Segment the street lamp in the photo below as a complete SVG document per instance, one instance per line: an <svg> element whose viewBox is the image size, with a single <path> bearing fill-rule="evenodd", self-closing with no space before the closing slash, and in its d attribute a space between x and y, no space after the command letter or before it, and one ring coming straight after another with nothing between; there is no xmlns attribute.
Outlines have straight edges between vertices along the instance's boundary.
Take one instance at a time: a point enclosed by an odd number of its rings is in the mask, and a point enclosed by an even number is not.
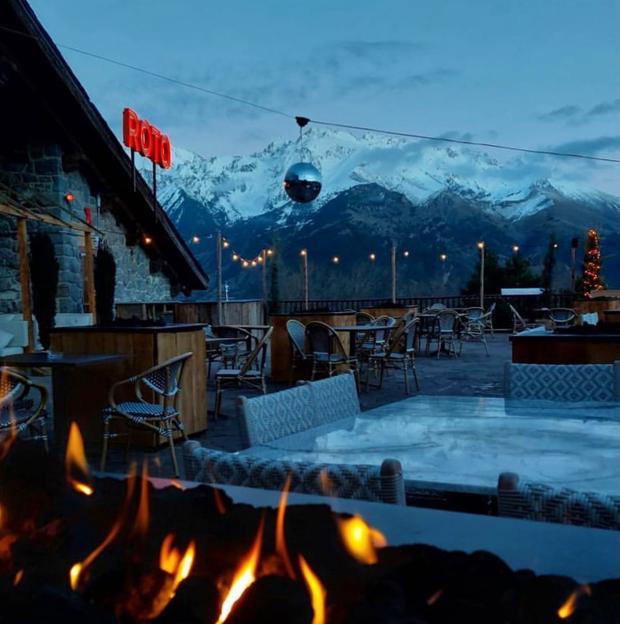
<svg viewBox="0 0 620 624"><path fill-rule="evenodd" d="M520 250L520 246L515 244L516 245L513 245L512 249L515 254L519 252Z"/></svg>
<svg viewBox="0 0 620 624"><path fill-rule="evenodd" d="M485 260L485 245L484 241L479 241L477 244L478 249L480 250L480 307L484 309L484 282Z"/></svg>
<svg viewBox="0 0 620 624"><path fill-rule="evenodd" d="M447 260L447 254L443 253L441 254L440 255L440 259L443 263L444 262Z"/></svg>
<svg viewBox="0 0 620 624"><path fill-rule="evenodd" d="M302 259L302 264L304 276L304 308L306 312L308 309L309 293L308 270L308 253L307 249L303 249L299 252Z"/></svg>

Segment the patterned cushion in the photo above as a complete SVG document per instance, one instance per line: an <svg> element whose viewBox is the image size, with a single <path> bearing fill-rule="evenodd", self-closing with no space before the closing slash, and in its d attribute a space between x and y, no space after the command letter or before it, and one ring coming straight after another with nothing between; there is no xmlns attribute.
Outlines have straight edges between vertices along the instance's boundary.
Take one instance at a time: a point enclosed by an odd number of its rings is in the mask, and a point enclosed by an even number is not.
<svg viewBox="0 0 620 624"><path fill-rule="evenodd" d="M162 416L162 406L155 404L136 402L121 402L123 403L117 404L118 410L131 416L139 416L145 418L157 418ZM109 415L117 412L111 406L103 410L104 414ZM166 410L167 416L171 416L177 413L175 409L169 406Z"/></svg>
<svg viewBox="0 0 620 624"><path fill-rule="evenodd" d="M270 460L233 454L201 447L194 442L188 442L184 448L184 458L187 478L206 483L217 483L275 490L282 489L289 474L291 475L291 491L303 493L358 499L397 504L404 504L404 483L402 474L381 475L380 467L365 465L347 465Z"/></svg>
<svg viewBox="0 0 620 624"><path fill-rule="evenodd" d="M614 364L581 364L575 365L553 364L519 364L507 363L506 370L506 397L517 399L531 399L572 401L615 401L614 376Z"/></svg>
<svg viewBox="0 0 620 624"><path fill-rule="evenodd" d="M609 496L604 494L591 492L581 492L565 488L556 489L541 483L526 483L517 485L515 490L508 490L498 489L498 507L499 515L551 522L611 529L620 529L620 497Z"/></svg>
<svg viewBox="0 0 620 624"><path fill-rule="evenodd" d="M312 392L313 410L313 427L340 419L354 416L360 413L360 407L354 375L350 373L345 373L322 380L308 383Z"/></svg>
<svg viewBox="0 0 620 624"><path fill-rule="evenodd" d="M311 392L309 385L302 385L294 388L249 399L245 397L240 398L241 421L245 429L246 441L248 445L260 445L285 436L305 430L313 426L313 414Z"/></svg>

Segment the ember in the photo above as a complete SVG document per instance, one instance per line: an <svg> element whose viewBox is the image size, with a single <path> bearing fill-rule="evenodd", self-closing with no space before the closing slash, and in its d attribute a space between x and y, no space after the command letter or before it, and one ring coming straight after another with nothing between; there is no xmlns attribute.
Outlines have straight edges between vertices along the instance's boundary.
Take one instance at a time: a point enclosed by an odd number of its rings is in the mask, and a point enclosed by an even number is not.
<svg viewBox="0 0 620 624"><path fill-rule="evenodd" d="M16 442L0 466L0 586L1 622L18 623L44 622L52 611L56 622L100 624L153 622L157 624L236 624L263 621L308 624L390 623L495 622L521 623L562 621L617 622L620 611L620 579L581 585L566 577L538 576L527 570L515 572L490 552L447 552L429 545L387 546L385 537L360 517L334 514L327 505L287 506L288 489L283 490L278 509L260 509L233 503L225 493L204 485L181 490L179 482L158 491L149 483L145 467L139 475L134 467L128 479L90 478L87 466L72 463L70 473L56 460L26 443ZM76 480L93 488L89 496L75 486Z"/></svg>

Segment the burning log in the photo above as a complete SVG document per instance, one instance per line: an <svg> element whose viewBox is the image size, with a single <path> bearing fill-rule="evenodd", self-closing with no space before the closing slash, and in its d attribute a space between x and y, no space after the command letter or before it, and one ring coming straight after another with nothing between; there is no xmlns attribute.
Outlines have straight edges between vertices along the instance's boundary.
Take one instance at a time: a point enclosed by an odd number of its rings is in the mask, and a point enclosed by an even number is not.
<svg viewBox="0 0 620 624"><path fill-rule="evenodd" d="M76 434L65 465L36 448L16 441L0 465L0 623L45 622L53 613L54 621L88 623L229 624L263 621L308 624L486 622L620 622L620 579L583 586L566 577L538 576L530 571L513 571L500 559L489 552L449 552L427 545L388 547L383 536L360 517L334 514L327 505L286 506L287 492L283 493L278 510L260 510L248 505L234 504L225 493L205 485L184 491L178 482L163 490L152 488L145 471L139 476L135 471L125 480L93 478L81 458Z"/></svg>

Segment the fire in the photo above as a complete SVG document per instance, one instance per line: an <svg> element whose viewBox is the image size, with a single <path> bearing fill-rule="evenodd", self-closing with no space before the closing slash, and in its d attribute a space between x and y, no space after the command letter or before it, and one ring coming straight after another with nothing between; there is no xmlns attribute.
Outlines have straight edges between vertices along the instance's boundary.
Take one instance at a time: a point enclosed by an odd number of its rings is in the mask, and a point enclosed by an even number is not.
<svg viewBox="0 0 620 624"><path fill-rule="evenodd" d="M295 579L295 575L288 552L285 539L285 515L291 481L291 474L289 474L285 482L281 495L278 508L276 522L276 551L283 563L287 573L290 578Z"/></svg>
<svg viewBox="0 0 620 624"><path fill-rule="evenodd" d="M160 552L160 569L173 576L173 584L170 593L170 600L174 597L178 585L189 576L192 568L195 555L195 543L191 541L184 553L172 546L174 538L174 534L168 534L162 544Z"/></svg>
<svg viewBox="0 0 620 624"><path fill-rule="evenodd" d="M581 596L586 595L591 596L591 590L589 585L581 585L574 591L570 595L557 612L559 619L567 619L573 614L576 608L578 600Z"/></svg>
<svg viewBox="0 0 620 624"><path fill-rule="evenodd" d="M325 624L325 605L326 591L318 578L314 573L305 560L302 555L299 555L299 563L302 574L307 587L310 594L312 607L314 612L312 624Z"/></svg>
<svg viewBox="0 0 620 624"><path fill-rule="evenodd" d="M13 585L16 586L22 581L24 575L24 571L25 570L22 569L18 570L14 577Z"/></svg>
<svg viewBox="0 0 620 624"><path fill-rule="evenodd" d="M105 538L82 562L78 562L73 565L69 572L69 580L71 589L75 591L79 589L84 574L92 564L107 547L116 539L125 523L128 508L133 496L136 481L135 476L135 466L130 467L130 475L127 481L127 489L124 501L118 516Z"/></svg>
<svg viewBox="0 0 620 624"><path fill-rule="evenodd" d="M332 480L327 470L325 468L320 471L319 476L319 481L321 489L326 496L335 497L335 488Z"/></svg>
<svg viewBox="0 0 620 624"><path fill-rule="evenodd" d="M142 468L142 478L140 484L140 489L139 500L135 523L132 531L133 535L143 537L147 535L149 523L149 501L148 490L149 486L148 477L148 471L146 462L144 462ZM135 479L135 476L129 478Z"/></svg>
<svg viewBox="0 0 620 624"><path fill-rule="evenodd" d="M72 422L70 428L65 459L65 467L67 480L72 487L77 491L87 496L92 495L94 491L91 485L85 482L90 480L90 474L88 465L85 454L83 440L78 426L76 422ZM72 475L76 473L80 475L82 479L76 479Z"/></svg>
<svg viewBox="0 0 620 624"><path fill-rule="evenodd" d="M170 485L175 488L180 490L183 491L186 489L181 482L177 479L171 479L170 481Z"/></svg>
<svg viewBox="0 0 620 624"><path fill-rule="evenodd" d="M343 542L349 553L362 563L373 564L378 561L376 549L384 547L388 544L384 535L378 530L369 526L361 516L356 515L347 519L337 518L338 525Z"/></svg>
<svg viewBox="0 0 620 624"><path fill-rule="evenodd" d="M222 604L220 615L216 624L221 624L228 618L233 606L246 590L256 579L256 570L260 556L264 523L264 519L261 520L257 534L251 549L243 560L235 573L231 586Z"/></svg>

